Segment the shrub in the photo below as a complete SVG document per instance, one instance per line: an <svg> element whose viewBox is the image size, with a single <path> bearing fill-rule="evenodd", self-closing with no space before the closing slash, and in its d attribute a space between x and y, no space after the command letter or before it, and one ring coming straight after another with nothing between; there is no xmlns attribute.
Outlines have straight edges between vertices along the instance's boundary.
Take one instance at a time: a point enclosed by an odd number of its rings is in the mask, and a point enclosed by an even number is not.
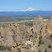
<svg viewBox="0 0 52 52"><path fill-rule="evenodd" d="M49 43L48 48L52 48L52 47Z"/></svg>
<svg viewBox="0 0 52 52"><path fill-rule="evenodd" d="M44 44L44 42L42 40L42 36L40 36L39 39L39 44Z"/></svg>
<svg viewBox="0 0 52 52"><path fill-rule="evenodd" d="M6 48L4 46L0 46L0 50L4 50Z"/></svg>
<svg viewBox="0 0 52 52"><path fill-rule="evenodd" d="M38 52L41 52L41 50L38 50Z"/></svg>
<svg viewBox="0 0 52 52"><path fill-rule="evenodd" d="M52 38L52 34L51 33L50 38Z"/></svg>
<svg viewBox="0 0 52 52"><path fill-rule="evenodd" d="M47 52L47 49L45 49L45 52Z"/></svg>
<svg viewBox="0 0 52 52"><path fill-rule="evenodd" d="M39 44L43 44L45 43L41 40L39 40Z"/></svg>
<svg viewBox="0 0 52 52"><path fill-rule="evenodd" d="M18 51L21 52L21 48L17 48Z"/></svg>
<svg viewBox="0 0 52 52"><path fill-rule="evenodd" d="M11 50L11 47L0 46L0 50L4 50L7 49L7 50Z"/></svg>

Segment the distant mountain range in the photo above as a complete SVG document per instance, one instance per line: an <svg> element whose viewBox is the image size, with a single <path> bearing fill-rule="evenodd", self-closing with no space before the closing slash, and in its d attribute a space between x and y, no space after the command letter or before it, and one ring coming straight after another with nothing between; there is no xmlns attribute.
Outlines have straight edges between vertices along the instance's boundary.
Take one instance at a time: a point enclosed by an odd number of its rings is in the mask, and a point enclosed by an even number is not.
<svg viewBox="0 0 52 52"><path fill-rule="evenodd" d="M44 16L52 16L52 11L42 11L38 10L40 11L20 11L10 12L6 12L4 11L0 12L0 16L16 16L21 15L19 16L23 15L22 16L24 15L25 16L29 15L27 16L35 16L39 15Z"/></svg>

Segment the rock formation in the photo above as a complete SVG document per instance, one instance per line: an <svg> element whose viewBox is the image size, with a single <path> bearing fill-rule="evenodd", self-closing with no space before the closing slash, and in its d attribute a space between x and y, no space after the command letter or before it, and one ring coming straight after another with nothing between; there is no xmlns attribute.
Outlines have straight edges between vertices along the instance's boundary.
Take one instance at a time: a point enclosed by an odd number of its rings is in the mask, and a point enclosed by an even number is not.
<svg viewBox="0 0 52 52"><path fill-rule="evenodd" d="M52 52L52 23L51 19L44 19L44 18L39 16L39 17L34 18L34 20L32 22L33 25L32 26L26 25L23 23L16 23L18 22L10 23L4 23L2 24L1 22L0 27L0 50L6 52Z"/></svg>

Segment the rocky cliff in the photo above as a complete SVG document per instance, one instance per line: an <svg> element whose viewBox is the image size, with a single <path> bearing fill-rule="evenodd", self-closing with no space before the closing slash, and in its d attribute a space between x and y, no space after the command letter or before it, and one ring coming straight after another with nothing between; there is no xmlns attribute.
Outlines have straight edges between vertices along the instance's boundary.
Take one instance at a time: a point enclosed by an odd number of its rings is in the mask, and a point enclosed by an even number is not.
<svg viewBox="0 0 52 52"><path fill-rule="evenodd" d="M0 26L0 51L5 52L52 52L52 23L51 19L43 19L43 17L37 17L32 21L32 25L30 26L31 25L27 25L24 23L16 23L18 22L10 23L1 23Z"/></svg>

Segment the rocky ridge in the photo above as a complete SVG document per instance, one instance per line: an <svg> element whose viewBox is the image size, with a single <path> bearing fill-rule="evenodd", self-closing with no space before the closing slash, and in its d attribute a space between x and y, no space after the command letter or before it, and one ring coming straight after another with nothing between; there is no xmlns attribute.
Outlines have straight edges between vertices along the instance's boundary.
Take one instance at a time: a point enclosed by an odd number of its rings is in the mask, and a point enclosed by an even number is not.
<svg viewBox="0 0 52 52"><path fill-rule="evenodd" d="M34 19L32 23L32 26L31 26L24 24L20 23L20 24L15 22L13 23L8 23L0 24L0 50L3 52L52 52L52 23L51 19L45 19L42 17L38 17L34 18Z"/></svg>

